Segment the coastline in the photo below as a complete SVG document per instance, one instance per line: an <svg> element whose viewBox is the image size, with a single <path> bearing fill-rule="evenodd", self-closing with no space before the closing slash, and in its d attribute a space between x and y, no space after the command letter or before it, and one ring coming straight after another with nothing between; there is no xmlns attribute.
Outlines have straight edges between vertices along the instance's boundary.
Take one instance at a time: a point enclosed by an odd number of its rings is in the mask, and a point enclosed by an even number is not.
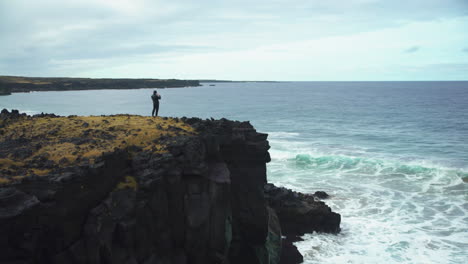
<svg viewBox="0 0 468 264"><path fill-rule="evenodd" d="M249 263L294 264L302 262L302 257L292 243L305 233L320 232L337 234L340 230L341 217L322 202L320 193L305 195L267 184L266 163L270 161L268 135L257 132L249 122L192 118L147 117L132 115L92 116L72 116L64 117L48 114L30 116L14 111L3 110L0 114L0 223L0 237L12 242L0 247L0 261L47 261L51 263L129 263L150 263L162 261L166 263ZM24 238L23 233L31 234Z"/></svg>
<svg viewBox="0 0 468 264"><path fill-rule="evenodd" d="M0 87L0 96L9 95L11 94L11 89L7 87Z"/></svg>
<svg viewBox="0 0 468 264"><path fill-rule="evenodd" d="M37 91L63 91L86 90L117 89L131 89L154 88L175 88L200 86L200 82L197 80L162 79L120 79L101 78L97 79L89 78L61 78L55 77L51 78L47 77L31 77L9 76L0 76L0 95L2 90L7 91L4 95L7 95L13 93Z"/></svg>

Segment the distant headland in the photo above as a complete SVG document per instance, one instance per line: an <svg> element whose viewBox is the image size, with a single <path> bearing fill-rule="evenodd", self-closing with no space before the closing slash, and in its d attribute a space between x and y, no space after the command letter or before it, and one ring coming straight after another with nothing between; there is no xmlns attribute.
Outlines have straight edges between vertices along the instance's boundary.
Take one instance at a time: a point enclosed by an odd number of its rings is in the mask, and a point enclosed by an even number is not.
<svg viewBox="0 0 468 264"><path fill-rule="evenodd" d="M82 90L105 89L127 89L150 88L172 88L194 86L200 86L200 82L197 80L162 79L119 79L101 78L97 79L89 78L80 78L36 77L4 76L0 76L0 95L6 95L17 92L44 91L59 91Z"/></svg>

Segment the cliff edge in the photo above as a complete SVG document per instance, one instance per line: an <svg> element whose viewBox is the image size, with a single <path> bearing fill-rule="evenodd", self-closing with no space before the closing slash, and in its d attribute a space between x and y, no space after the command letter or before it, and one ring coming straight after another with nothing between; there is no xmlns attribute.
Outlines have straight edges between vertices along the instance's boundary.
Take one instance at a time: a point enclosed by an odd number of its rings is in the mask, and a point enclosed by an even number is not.
<svg viewBox="0 0 468 264"><path fill-rule="evenodd" d="M303 232L319 231L339 233L340 216L332 212L325 204L282 188L267 185L266 163L270 161L267 134L259 133L247 122L238 122L226 120L203 120L195 118L156 118L126 115L81 117L77 116L61 117L53 115L26 116L15 111L2 110L0 118L0 263L223 263L299 263L302 258L292 245L283 246L282 236L299 236ZM287 216L296 214L297 219Z"/></svg>

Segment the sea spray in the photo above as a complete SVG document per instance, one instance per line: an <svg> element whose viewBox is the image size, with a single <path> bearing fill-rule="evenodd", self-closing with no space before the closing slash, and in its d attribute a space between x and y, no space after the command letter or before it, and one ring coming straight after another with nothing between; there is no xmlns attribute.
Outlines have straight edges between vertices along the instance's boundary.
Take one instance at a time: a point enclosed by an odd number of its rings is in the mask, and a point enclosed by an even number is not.
<svg viewBox="0 0 468 264"><path fill-rule="evenodd" d="M342 233L338 235L314 235L299 244L308 263L464 263L468 257L468 204L468 103L468 82L414 82L242 82L216 83L215 87L205 86L186 89L166 89L162 92L165 99L161 106L161 116L188 116L224 118L251 122L257 130L269 134L271 161L268 166L268 180L295 190L313 193L321 189L332 195L326 202L343 216ZM0 108L27 110L64 115L96 115L126 113L150 115L152 105L150 96L154 89L16 93L0 98ZM298 163L297 155L304 155Z"/></svg>
<svg viewBox="0 0 468 264"><path fill-rule="evenodd" d="M468 185L462 181L468 172L464 169L441 166L426 160L420 161L407 161L390 156L386 159L376 158L369 153L347 151L355 155L341 155L342 151L329 148L309 148L312 143L296 141L300 135L291 135L287 138L270 136L272 161L269 165L269 181L307 193L312 193L318 190L324 190L333 195L327 201L333 210L342 214L342 231L340 235L318 234L311 234L304 236L304 241L296 243L305 258L305 263L438 263L462 263L467 258L468 243L467 238L468 232L466 228L468 216L467 189ZM289 145L286 139L293 141Z"/></svg>

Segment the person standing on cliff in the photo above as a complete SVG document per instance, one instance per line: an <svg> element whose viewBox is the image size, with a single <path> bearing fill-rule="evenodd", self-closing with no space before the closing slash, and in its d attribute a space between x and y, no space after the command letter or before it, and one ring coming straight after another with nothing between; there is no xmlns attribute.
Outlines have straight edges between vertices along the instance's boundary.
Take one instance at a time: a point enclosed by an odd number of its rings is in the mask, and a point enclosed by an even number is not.
<svg viewBox="0 0 468 264"><path fill-rule="evenodd" d="M152 117L153 116L158 116L159 106L159 101L161 98L161 96L157 93L156 89L153 93L153 95L151 96L153 103Z"/></svg>

